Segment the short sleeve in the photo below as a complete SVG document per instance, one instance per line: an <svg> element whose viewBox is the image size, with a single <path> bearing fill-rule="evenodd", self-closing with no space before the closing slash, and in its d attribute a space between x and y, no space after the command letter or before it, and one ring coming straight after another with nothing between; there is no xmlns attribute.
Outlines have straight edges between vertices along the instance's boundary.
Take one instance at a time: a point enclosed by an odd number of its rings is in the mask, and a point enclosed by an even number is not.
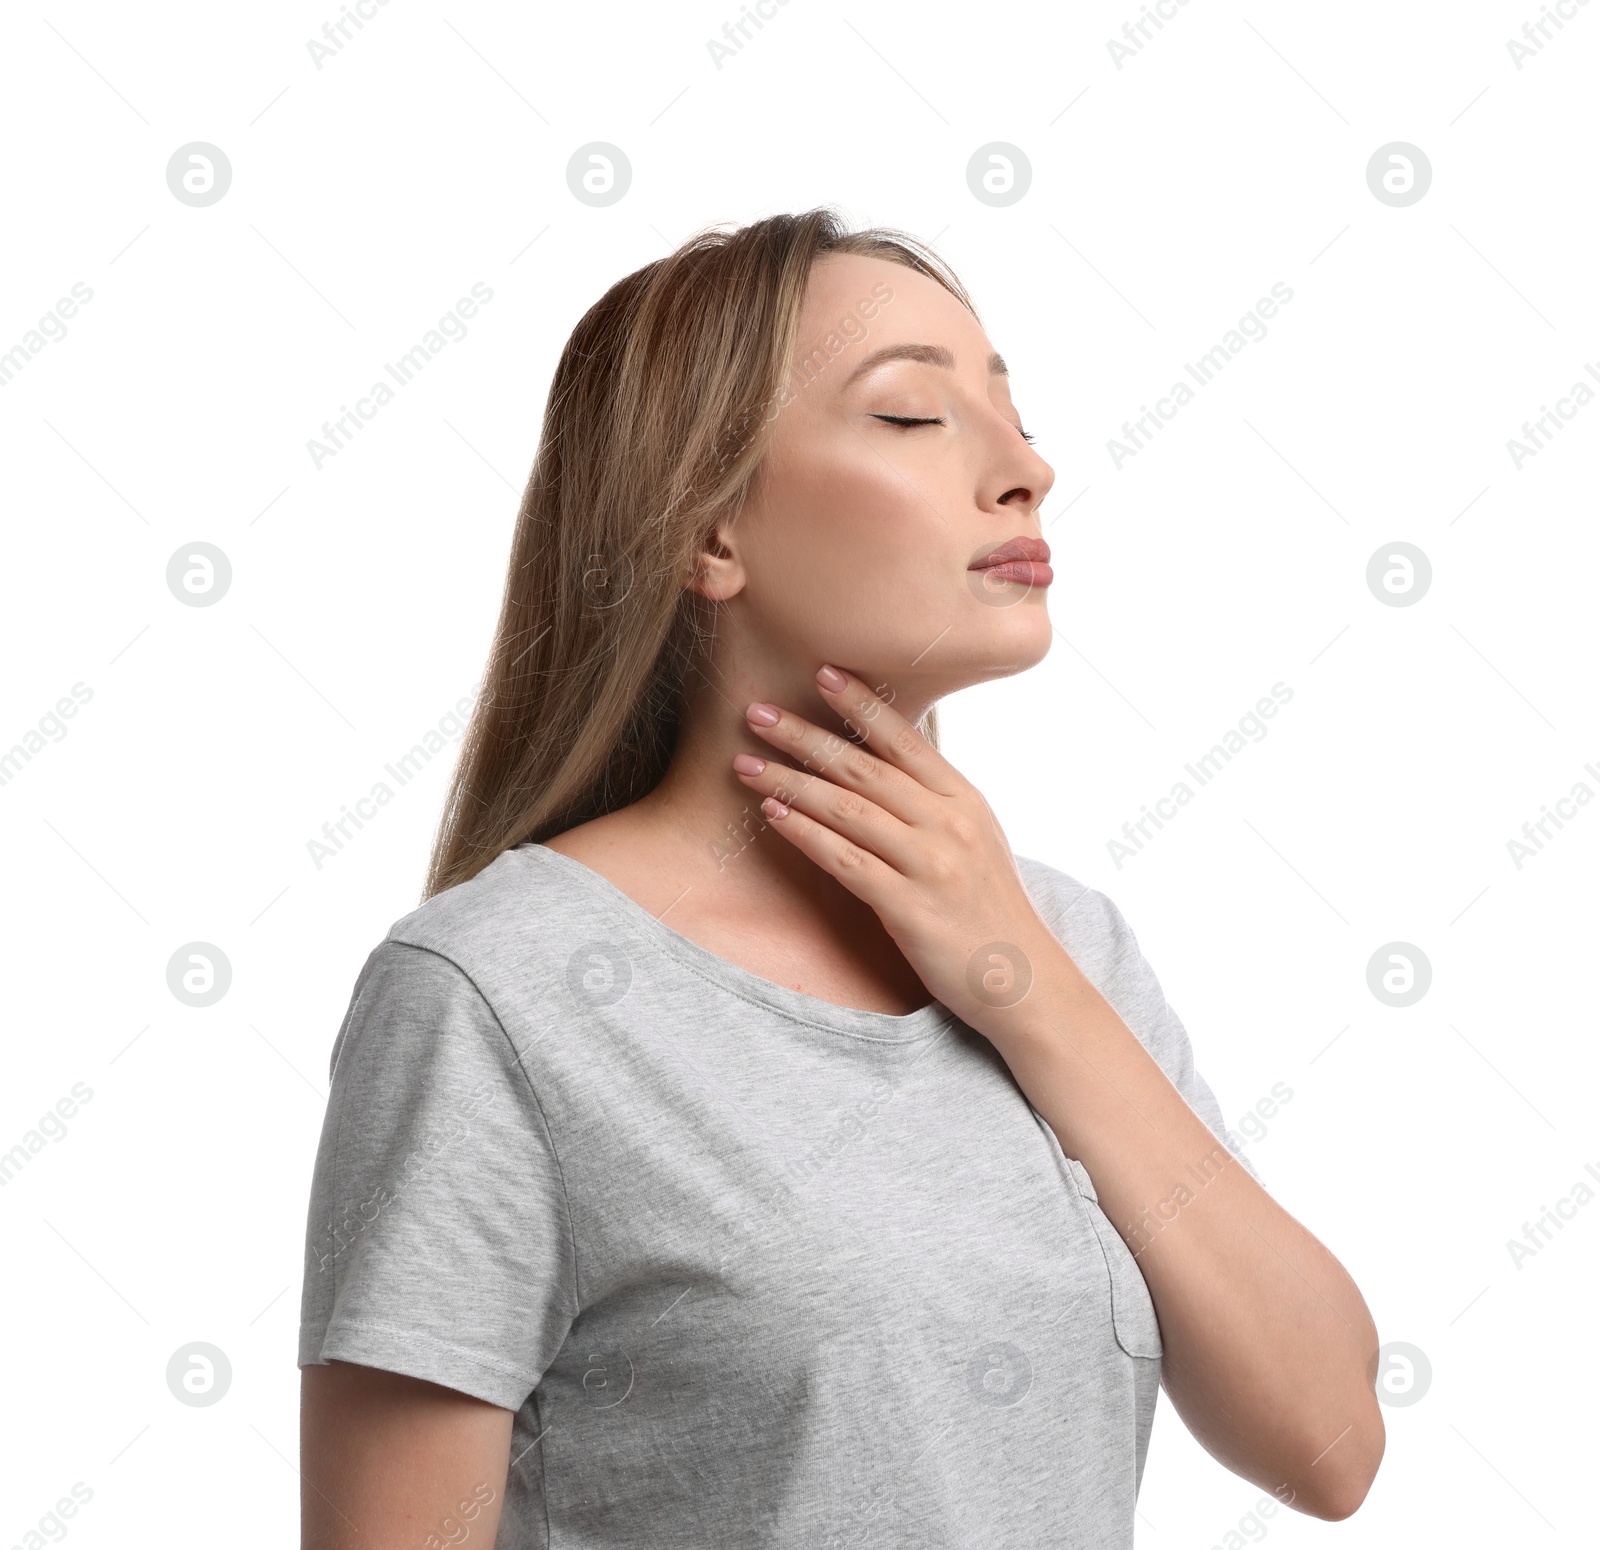
<svg viewBox="0 0 1600 1550"><path fill-rule="evenodd" d="M426 1379L515 1411L521 1407L561 1347L577 1310L574 1251L564 1183L538 1099L504 1028L470 978L446 956L390 939L374 950L361 972L333 1049L330 1093L313 1174L307 1229L298 1365L345 1361Z"/></svg>
<svg viewBox="0 0 1600 1550"><path fill-rule="evenodd" d="M1113 899L1056 871L1055 877L1072 888L1051 891L1054 919L1046 920L1083 972L1151 1054L1188 1103L1235 1158L1261 1183L1259 1174L1224 1119L1218 1100L1195 1064L1191 1041L1183 1024L1168 1003L1157 976L1143 954L1132 929Z"/></svg>

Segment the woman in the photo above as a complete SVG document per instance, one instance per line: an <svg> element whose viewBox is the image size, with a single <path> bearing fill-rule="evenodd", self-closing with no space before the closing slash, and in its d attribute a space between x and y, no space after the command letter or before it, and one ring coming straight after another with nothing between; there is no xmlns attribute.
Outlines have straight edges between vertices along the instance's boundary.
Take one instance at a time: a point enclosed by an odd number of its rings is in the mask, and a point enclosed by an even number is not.
<svg viewBox="0 0 1600 1550"><path fill-rule="evenodd" d="M1039 509L1054 477L1019 422L1004 369L960 284L930 251L897 232L850 233L824 209L703 235L615 285L580 322L560 359L519 520L492 663L466 742L422 903L368 957L333 1051L333 1088L313 1186L302 1322L304 1523L308 1548L475 1541L513 1547L1128 1545L1159 1381L1194 1434L1227 1467L1312 1516L1345 1518L1364 1498L1382 1452L1373 1321L1349 1276L1223 1143L1222 1114L1128 926L1111 900L1043 862L1013 856L983 797L937 752L933 705L952 690L1033 666L1051 642Z"/></svg>

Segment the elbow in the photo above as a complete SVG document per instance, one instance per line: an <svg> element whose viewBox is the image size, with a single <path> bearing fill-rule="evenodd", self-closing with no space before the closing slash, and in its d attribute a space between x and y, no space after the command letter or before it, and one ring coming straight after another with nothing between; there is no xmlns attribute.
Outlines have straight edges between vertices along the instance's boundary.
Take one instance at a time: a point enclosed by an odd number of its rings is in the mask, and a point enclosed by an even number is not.
<svg viewBox="0 0 1600 1550"><path fill-rule="evenodd" d="M1371 1476L1364 1481L1354 1479L1330 1487L1326 1484L1320 1485L1315 1496L1297 1496L1291 1504L1307 1515L1325 1521L1342 1521L1352 1516L1364 1501L1371 1484Z"/></svg>
<svg viewBox="0 0 1600 1550"><path fill-rule="evenodd" d="M1359 1421L1294 1481L1295 1495L1288 1504L1307 1515L1326 1521L1342 1521L1352 1516L1368 1496L1385 1450L1386 1438L1380 1407L1374 1396L1366 1394Z"/></svg>

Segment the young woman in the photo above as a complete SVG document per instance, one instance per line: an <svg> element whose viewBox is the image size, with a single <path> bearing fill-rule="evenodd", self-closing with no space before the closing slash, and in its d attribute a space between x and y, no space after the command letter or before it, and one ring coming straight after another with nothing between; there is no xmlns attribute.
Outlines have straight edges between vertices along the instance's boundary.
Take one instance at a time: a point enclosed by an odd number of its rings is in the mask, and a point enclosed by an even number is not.
<svg viewBox="0 0 1600 1550"><path fill-rule="evenodd" d="M365 962L333 1051L331 1097L313 1182L301 1326L305 1546L691 1547L1128 1545L1159 1383L1198 1440L1226 1466L1303 1513L1343 1519L1365 1496L1382 1454L1374 1322L1349 1275L1234 1154L1187 1037L1115 903L1044 862L1014 855L985 800L938 751L933 706L945 693L1035 665L1051 643L1040 507L1054 480L1013 407L1006 371L959 282L929 250L899 232L850 233L824 209L701 236L619 282L581 319L560 359L517 528L493 657L466 740L422 906L398 921Z"/></svg>

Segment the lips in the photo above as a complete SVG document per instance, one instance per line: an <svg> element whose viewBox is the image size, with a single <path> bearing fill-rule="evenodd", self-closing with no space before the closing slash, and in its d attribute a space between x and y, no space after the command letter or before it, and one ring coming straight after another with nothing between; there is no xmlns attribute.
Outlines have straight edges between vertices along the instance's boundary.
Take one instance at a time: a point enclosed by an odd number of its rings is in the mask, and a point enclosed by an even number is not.
<svg viewBox="0 0 1600 1550"><path fill-rule="evenodd" d="M1044 540L1028 536L1020 536L1003 542L973 562L968 570L984 572L986 580L1014 582L1029 586L1045 586L1053 580L1053 571L1048 563L1050 552L1049 546Z"/></svg>

